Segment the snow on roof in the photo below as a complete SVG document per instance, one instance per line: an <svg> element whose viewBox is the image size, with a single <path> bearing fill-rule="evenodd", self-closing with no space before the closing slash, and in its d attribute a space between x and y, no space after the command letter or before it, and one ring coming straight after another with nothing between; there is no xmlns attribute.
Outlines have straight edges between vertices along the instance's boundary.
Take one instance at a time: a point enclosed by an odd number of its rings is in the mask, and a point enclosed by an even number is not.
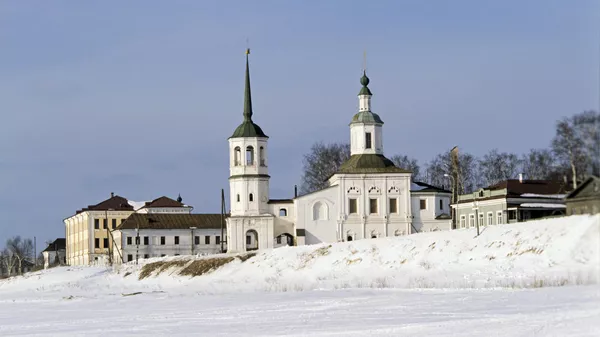
<svg viewBox="0 0 600 337"><path fill-rule="evenodd" d="M566 194L541 194L529 193L525 193L520 195L521 197L540 198L547 198L560 199L564 199L566 196Z"/></svg>
<svg viewBox="0 0 600 337"><path fill-rule="evenodd" d="M136 201L128 200L128 204L132 206L136 211L142 207L146 204L146 201L142 201L138 202Z"/></svg>
<svg viewBox="0 0 600 337"><path fill-rule="evenodd" d="M521 207L530 208L565 208L567 207L563 204L559 204L541 203L523 203L519 206Z"/></svg>

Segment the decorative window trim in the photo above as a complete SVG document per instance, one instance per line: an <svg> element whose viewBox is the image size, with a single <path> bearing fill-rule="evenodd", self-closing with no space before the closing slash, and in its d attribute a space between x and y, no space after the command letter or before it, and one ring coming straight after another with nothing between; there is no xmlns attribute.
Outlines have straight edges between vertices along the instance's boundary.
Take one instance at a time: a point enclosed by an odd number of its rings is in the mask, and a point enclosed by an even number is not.
<svg viewBox="0 0 600 337"><path fill-rule="evenodd" d="M356 195L360 194L360 189L358 187L354 186L350 187L347 191L348 194L356 194Z"/></svg>
<svg viewBox="0 0 600 337"><path fill-rule="evenodd" d="M391 186L388 190L388 193L391 194L400 194L400 193L399 189L395 186Z"/></svg>
<svg viewBox="0 0 600 337"><path fill-rule="evenodd" d="M371 186L368 191L369 194L381 194L381 191L379 187L375 186Z"/></svg>

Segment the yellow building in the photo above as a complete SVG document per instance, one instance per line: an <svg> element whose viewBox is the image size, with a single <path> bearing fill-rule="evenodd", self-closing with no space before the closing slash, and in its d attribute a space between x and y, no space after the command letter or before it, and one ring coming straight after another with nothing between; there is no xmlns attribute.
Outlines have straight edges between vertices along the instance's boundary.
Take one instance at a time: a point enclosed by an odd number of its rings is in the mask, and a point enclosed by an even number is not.
<svg viewBox="0 0 600 337"><path fill-rule="evenodd" d="M156 213L172 214L191 213L193 207L183 204L181 197L176 200L163 196L148 202L135 202L111 193L110 198L95 205L91 205L78 211L72 216L64 219L66 231L66 261L68 265L109 264L115 262L120 262L123 258L121 252L121 234L115 229L133 213L145 213L149 214Z"/></svg>
<svg viewBox="0 0 600 337"><path fill-rule="evenodd" d="M66 231L66 261L68 265L76 265L105 264L111 262L113 251L118 248L114 246L111 231L119 225L135 211L134 207L127 199L111 193L111 197L95 205L91 205L78 211L72 216L64 219Z"/></svg>

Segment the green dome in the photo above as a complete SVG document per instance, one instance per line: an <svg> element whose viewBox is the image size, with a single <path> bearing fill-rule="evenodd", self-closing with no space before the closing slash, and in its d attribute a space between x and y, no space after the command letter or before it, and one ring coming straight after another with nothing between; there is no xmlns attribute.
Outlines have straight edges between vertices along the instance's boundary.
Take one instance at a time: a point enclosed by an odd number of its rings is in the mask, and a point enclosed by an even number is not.
<svg viewBox="0 0 600 337"><path fill-rule="evenodd" d="M370 111L363 111L358 113L353 116L351 124L356 123L377 124L384 124L384 123L379 116L379 115Z"/></svg>
<svg viewBox="0 0 600 337"><path fill-rule="evenodd" d="M380 154L354 154L345 162L339 167L338 173L348 173L353 174L360 173L408 173L411 171L396 167L391 160Z"/></svg>
<svg viewBox="0 0 600 337"><path fill-rule="evenodd" d="M361 85L363 86L360 91L358 95L368 95L372 96L372 94L369 88L368 89L368 85L370 82L369 78L366 76L366 72L363 72L363 75L360 80Z"/></svg>
<svg viewBox="0 0 600 337"><path fill-rule="evenodd" d="M255 137L261 137L268 138L259 126L250 120L245 121L237 127L233 134L230 138L234 138Z"/></svg>
<svg viewBox="0 0 600 337"><path fill-rule="evenodd" d="M363 86L367 86L368 85L370 81L368 77L366 75L366 71L361 78L360 81L360 82Z"/></svg>

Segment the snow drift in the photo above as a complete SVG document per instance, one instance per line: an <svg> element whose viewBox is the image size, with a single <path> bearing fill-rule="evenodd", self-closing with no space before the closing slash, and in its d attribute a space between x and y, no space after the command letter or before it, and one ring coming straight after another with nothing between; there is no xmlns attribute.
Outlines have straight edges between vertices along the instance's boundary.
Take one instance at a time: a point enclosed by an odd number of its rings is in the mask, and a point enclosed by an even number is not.
<svg viewBox="0 0 600 337"><path fill-rule="evenodd" d="M95 267L63 267L0 281L0 298L24 292L41 291L49 296L53 293L61 294L66 287L75 296L88 296L92 293L119 294L136 292L167 291L171 293L214 293L268 291L300 291L304 290L373 287L382 288L452 288L539 287L598 283L600 269L600 216L578 215L516 224L485 227L477 237L474 229L424 233L400 237L363 240L351 242L280 248L261 251L249 258L233 258L229 255L202 257L177 257L143 260L140 265L128 264L110 269ZM228 258L228 262L208 271L204 268L201 276L180 275L181 271L194 261L216 257ZM144 277L140 278L144 265L162 261L179 261L162 268L146 269Z"/></svg>

